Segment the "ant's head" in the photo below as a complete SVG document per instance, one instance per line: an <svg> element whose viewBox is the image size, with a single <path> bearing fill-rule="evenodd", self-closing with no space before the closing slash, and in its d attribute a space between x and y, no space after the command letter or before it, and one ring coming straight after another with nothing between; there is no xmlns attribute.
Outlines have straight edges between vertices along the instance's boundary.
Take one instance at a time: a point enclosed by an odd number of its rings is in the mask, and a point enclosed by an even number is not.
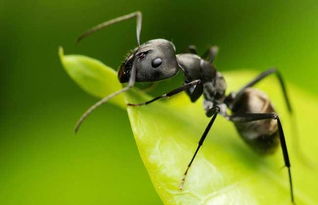
<svg viewBox="0 0 318 205"><path fill-rule="evenodd" d="M136 18L137 22L136 30L136 34L138 46L125 60L118 73L120 83L129 82L127 86L103 98L89 108L81 117L78 121L75 127L75 132L77 132L83 122L96 108L105 103L112 98L128 90L134 86L135 82L148 82L162 80L174 76L178 70L178 64L176 58L174 45L169 41L162 39L151 40L141 45L140 42L140 37L142 20L142 16L141 12L137 11L132 13L109 20L98 25L81 34L77 40L78 42L95 32L116 23L133 18Z"/></svg>
<svg viewBox="0 0 318 205"><path fill-rule="evenodd" d="M80 35L76 42L78 42L95 32L116 23L133 18L137 19L136 33L137 39L138 47L133 50L132 54L127 57L124 62L121 66L118 73L118 78L121 83L130 82L145 82L159 81L160 80L172 77L177 73L178 69L178 65L175 53L175 47L172 42L163 39L159 39L151 40L143 44L140 44L140 37L142 20L142 16L141 12L137 11L123 16L118 17L102 23L92 28ZM132 70L134 71L132 76Z"/></svg>
<svg viewBox="0 0 318 205"><path fill-rule="evenodd" d="M119 82L123 83L128 82L130 78L130 73L134 65L136 68L136 82L147 82L158 81L164 79L169 78L175 75L178 71L178 66L175 51L175 47L172 42L164 39L154 39L156 40L151 40L139 46L126 58L124 62L121 66L118 73Z"/></svg>

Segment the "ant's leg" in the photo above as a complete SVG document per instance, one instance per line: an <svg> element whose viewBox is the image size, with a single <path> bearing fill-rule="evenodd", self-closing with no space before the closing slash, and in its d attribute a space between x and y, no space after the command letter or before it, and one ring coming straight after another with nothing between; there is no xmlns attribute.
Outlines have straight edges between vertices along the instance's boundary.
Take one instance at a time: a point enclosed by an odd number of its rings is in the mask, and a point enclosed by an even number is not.
<svg viewBox="0 0 318 205"><path fill-rule="evenodd" d="M135 104L129 103L126 105L131 106L139 106L146 105L163 98L167 98L179 93L186 90L187 89L192 88L190 87L195 86L201 83L201 81L199 80L195 80L191 82L184 85L169 92L160 96L154 98L148 101L141 103Z"/></svg>
<svg viewBox="0 0 318 205"><path fill-rule="evenodd" d="M288 96L286 87L283 79L282 76L279 71L275 68L273 68L261 73L254 79L239 90L236 94L236 99L239 99L246 89L253 86L268 76L273 73L275 73L277 78L278 78L280 84L285 100L287 107L289 112L292 113L292 109L290 101ZM235 103L236 102L232 103L235 104Z"/></svg>
<svg viewBox="0 0 318 205"><path fill-rule="evenodd" d="M219 49L219 47L217 46L211 46L202 56L203 59L205 59L211 63L214 61L216 56L217 56Z"/></svg>
<svg viewBox="0 0 318 205"><path fill-rule="evenodd" d="M291 200L293 204L294 202L293 184L292 182L291 167L287 147L283 130L281 122L278 115L274 113L246 113L244 114L238 114L230 116L229 115L229 119L233 122L248 122L261 120L270 119L274 119L277 121L279 137L285 165L287 167L288 171L290 190Z"/></svg>
<svg viewBox="0 0 318 205"><path fill-rule="evenodd" d="M231 104L234 105L236 101L237 100L238 100L242 94L243 94L245 89L253 86L271 74L275 73L278 80L280 84L283 94L287 108L290 114L293 114L293 110L290 101L285 83L281 74L276 68L272 68L260 74L254 79L243 87L237 92L233 103ZM295 116L293 116L292 121L293 136L294 140L293 145L295 148L296 153L297 151L297 155L301 160L301 162L305 164L307 166L313 166L311 161L307 158L298 142L299 140L298 128L297 124L294 119L295 119Z"/></svg>
<svg viewBox="0 0 318 205"><path fill-rule="evenodd" d="M194 45L189 45L187 51L188 52L192 54L198 54L197 49L198 48Z"/></svg>
<svg viewBox="0 0 318 205"><path fill-rule="evenodd" d="M197 154L199 150L203 144L205 139L206 139L207 135L210 130L212 126L213 125L218 113L220 112L220 108L218 107L213 107L212 109L214 113L204 132L200 139L198 143L198 145L193 156L188 165L182 179L180 186L179 185L180 190L182 190L184 185L187 174Z"/></svg>

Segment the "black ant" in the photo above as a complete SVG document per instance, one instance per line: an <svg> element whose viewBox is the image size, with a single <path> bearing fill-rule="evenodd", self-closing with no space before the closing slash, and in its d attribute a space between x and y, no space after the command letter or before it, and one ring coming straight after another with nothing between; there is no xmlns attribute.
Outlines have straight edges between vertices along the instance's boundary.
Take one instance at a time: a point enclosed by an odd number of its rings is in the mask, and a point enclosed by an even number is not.
<svg viewBox="0 0 318 205"><path fill-rule="evenodd" d="M193 103L201 96L204 95L204 107L207 117L212 117L199 141L193 156L188 165L181 181L180 189L182 190L188 171L214 122L217 116L220 115L233 122L238 132L246 143L253 149L262 154L271 154L280 143L285 164L288 170L291 202L294 203L293 183L292 184L291 168L288 151L282 126L280 119L267 96L260 91L251 87L259 82L271 74L275 74L279 81L286 103L289 112L292 113L291 105L288 97L286 88L282 77L278 70L274 69L270 69L262 73L255 78L236 92L225 95L226 87L226 83L224 78L221 73L217 71L213 63L218 50L215 46L210 48L202 57L198 56L194 46L189 47L189 53L176 54L176 50L173 43L164 39L156 39L140 44L140 36L142 24L142 13L138 11L105 22L94 27L84 33L78 38L78 42L93 33L112 24L133 18L137 19L136 31L138 47L134 49L121 65L118 74L119 82L129 84L122 89L105 97L89 108L82 116L77 123L74 131L77 132L81 124L93 110L115 96L128 90L134 86L135 82L151 82L163 80L174 76L180 71L184 73L185 80L182 86L146 102L135 104L128 103L128 106L138 106L147 105L160 99L169 97L179 93L185 91ZM228 114L227 110L231 110L231 114Z"/></svg>

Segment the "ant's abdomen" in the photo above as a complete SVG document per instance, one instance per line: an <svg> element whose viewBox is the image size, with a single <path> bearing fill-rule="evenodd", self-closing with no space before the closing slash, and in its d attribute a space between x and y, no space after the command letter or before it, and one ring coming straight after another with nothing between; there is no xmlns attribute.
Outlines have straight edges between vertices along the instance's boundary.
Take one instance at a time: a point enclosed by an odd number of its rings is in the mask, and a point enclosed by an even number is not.
<svg viewBox="0 0 318 205"><path fill-rule="evenodd" d="M264 154L269 154L275 151L275 150L279 144L277 121L273 119L265 119L267 120L262 120L247 122L234 122L236 128L240 135L244 140L253 149L259 153ZM251 88L247 88L244 92L242 96L237 100L232 110L232 114L236 114L253 113L271 113L275 112L275 111L270 101L266 95L262 92L256 89Z"/></svg>

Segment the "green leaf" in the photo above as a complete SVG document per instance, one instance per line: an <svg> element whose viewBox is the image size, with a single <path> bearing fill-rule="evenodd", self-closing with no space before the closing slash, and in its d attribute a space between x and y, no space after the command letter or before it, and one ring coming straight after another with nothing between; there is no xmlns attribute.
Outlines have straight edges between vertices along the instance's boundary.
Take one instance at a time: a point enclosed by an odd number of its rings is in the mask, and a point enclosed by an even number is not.
<svg viewBox="0 0 318 205"><path fill-rule="evenodd" d="M283 168L283 158L280 149L273 155L264 157L253 152L239 137L233 125L219 116L208 137L189 171L183 191L178 188L187 165L193 154L199 139L209 119L205 117L202 105L202 99L193 105L183 93L168 100L163 100L144 107L128 107L128 114L141 157L147 169L153 184L164 204L180 204L184 205L203 204L215 204L219 205L226 204L249 204L291 204L290 199L287 170ZM318 110L316 106L317 98L289 84L288 86L296 115L292 118L286 113L281 92L276 79L272 77L261 83L260 88L268 93L281 117L286 135L292 165L292 169L296 199L297 204L317 204L318 198L316 192L318 185L316 181L318 177L317 167L314 160L318 153L317 147L318 143L314 136L315 130L313 123L306 123L318 116ZM80 56L64 56L60 54L64 66L72 65L73 70L70 75L85 90L90 93L101 97L115 91L107 88L120 88L117 81L115 83L115 72L111 71L107 72L102 80L96 75L91 75L90 86L85 85L86 81L77 79L78 76L84 76L88 73L110 69L109 67L89 62L95 60ZM244 72L234 72L225 74L230 90L236 90L254 77L256 73ZM142 102L151 98L142 92L136 89L124 95L127 102ZM297 120L300 136L296 138L294 126L293 119ZM103 85L103 89L94 90L97 85ZM123 108L123 99L116 104ZM304 156L311 164L305 164ZM65 59L71 59L71 63L67 64ZM93 82L96 76L96 84L92 87ZM303 153L298 152L302 149Z"/></svg>
<svg viewBox="0 0 318 205"><path fill-rule="evenodd" d="M84 90L93 96L101 98L120 89L122 87L117 78L115 71L101 62L95 59L86 56L78 55L69 55L65 56L62 46L59 49L59 56L62 64L64 68L71 78ZM124 108L125 106L122 96L118 96L108 101Z"/></svg>

